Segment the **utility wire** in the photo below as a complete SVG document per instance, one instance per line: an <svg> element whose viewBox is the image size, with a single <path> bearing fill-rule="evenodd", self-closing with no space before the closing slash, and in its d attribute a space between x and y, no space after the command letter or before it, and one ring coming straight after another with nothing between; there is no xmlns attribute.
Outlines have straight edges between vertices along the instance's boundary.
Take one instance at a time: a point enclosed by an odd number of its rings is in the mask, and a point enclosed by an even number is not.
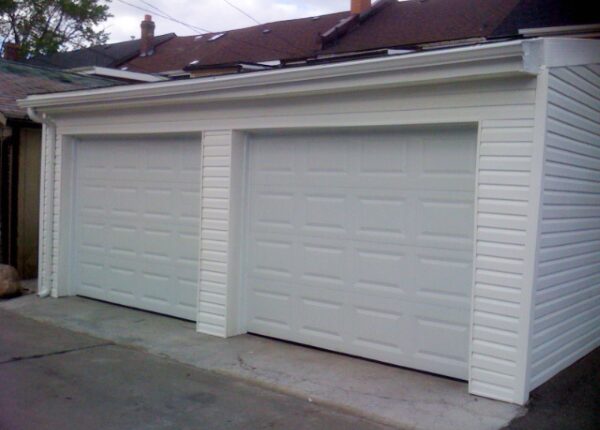
<svg viewBox="0 0 600 430"><path fill-rule="evenodd" d="M194 26L172 17L168 16L161 12L156 12L137 5L129 2L125 0L118 0L119 2L147 13L155 14L162 18L166 19L184 26L197 32L205 33L210 33L211 31L200 27Z"/></svg>
<svg viewBox="0 0 600 430"><path fill-rule="evenodd" d="M169 16L163 12L155 12L158 8L153 6L153 10L134 4L126 0L116 0L121 3L142 11L155 14L160 17L177 23L199 32L206 33L226 33L226 31L216 32L202 27L191 25L180 20ZM237 37L232 34L228 34L228 37L241 43L250 46L257 47L263 49L269 49L283 54L288 55L290 51L286 51L272 47L266 47L266 46L251 42L242 38ZM305 52L294 46L288 41L279 37L281 39L300 52ZM238 54L243 55L247 53L241 52L237 52ZM229 50L233 50L230 46Z"/></svg>
<svg viewBox="0 0 600 430"><path fill-rule="evenodd" d="M261 25L261 22L256 19L251 15L240 7L239 7L234 4L229 0L223 0L226 4L233 8L247 17L256 23L257 25ZM286 44L299 52L304 53L304 50L298 47L286 38L280 35L273 33L272 35ZM145 1L141 0L139 1Z"/></svg>
<svg viewBox="0 0 600 430"><path fill-rule="evenodd" d="M247 17L259 25L262 23L260 22L248 13L244 11L244 10L232 3L228 0L223 0L226 4L233 8Z"/></svg>

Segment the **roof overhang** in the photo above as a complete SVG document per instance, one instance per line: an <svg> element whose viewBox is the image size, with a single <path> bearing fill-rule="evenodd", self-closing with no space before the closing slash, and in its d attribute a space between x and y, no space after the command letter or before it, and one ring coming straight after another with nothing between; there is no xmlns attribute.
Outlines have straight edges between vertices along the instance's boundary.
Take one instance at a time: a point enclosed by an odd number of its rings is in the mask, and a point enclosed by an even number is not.
<svg viewBox="0 0 600 430"><path fill-rule="evenodd" d="M512 76L536 76L542 65L559 65L587 64L599 60L600 41L572 39L537 39L497 43L400 55L339 63L264 71L252 73L143 84L31 96L18 102L23 107L34 108L48 113L89 110L97 110L186 103L264 98L328 93L452 81Z"/></svg>

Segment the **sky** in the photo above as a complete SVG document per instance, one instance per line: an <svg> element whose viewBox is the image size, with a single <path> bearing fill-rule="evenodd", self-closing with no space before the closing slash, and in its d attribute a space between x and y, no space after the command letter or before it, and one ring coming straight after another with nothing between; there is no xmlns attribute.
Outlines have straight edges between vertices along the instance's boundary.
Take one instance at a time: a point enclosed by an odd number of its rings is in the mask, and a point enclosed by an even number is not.
<svg viewBox="0 0 600 430"><path fill-rule="evenodd" d="M157 35L174 32L178 35L188 35L201 33L200 28L211 31L218 31L257 25L254 21L228 4L227 1L239 8L261 23L325 14L349 9L351 0L168 0L112 0L110 6L110 13L114 16L101 25L110 34L109 43L128 40L133 36L139 39L140 31L140 23L143 18L144 14L151 14L156 25L155 34ZM156 9L162 11L162 15L166 15L199 29L193 29L164 18Z"/></svg>

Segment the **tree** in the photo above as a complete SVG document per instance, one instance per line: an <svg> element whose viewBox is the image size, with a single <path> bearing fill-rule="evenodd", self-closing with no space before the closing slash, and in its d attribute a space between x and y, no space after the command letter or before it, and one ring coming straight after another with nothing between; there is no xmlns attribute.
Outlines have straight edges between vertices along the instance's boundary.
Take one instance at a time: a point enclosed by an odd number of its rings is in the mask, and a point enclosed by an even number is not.
<svg viewBox="0 0 600 430"><path fill-rule="evenodd" d="M0 39L20 45L21 56L25 58L40 54L51 54L59 51L106 43L109 35L103 30L96 30L97 26L111 16L108 11L108 0L0 0Z"/></svg>

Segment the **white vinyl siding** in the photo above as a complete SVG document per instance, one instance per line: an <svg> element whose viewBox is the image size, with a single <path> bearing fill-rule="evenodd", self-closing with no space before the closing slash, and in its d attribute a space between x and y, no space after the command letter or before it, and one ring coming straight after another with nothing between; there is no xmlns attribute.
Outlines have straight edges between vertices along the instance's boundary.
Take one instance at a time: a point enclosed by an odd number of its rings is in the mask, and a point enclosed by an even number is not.
<svg viewBox="0 0 600 430"><path fill-rule="evenodd" d="M228 259L230 203L231 158L232 150L231 133L227 132L207 133L203 136L202 166L201 217L200 285L198 297L197 322L197 328L201 332L218 336L226 336L226 314L228 271Z"/></svg>
<svg viewBox="0 0 600 430"><path fill-rule="evenodd" d="M514 344L525 343L528 332L521 317L530 311L521 307L519 299L531 293L530 286L524 279L527 230L531 224L526 202L535 191L531 189L530 159L533 149L533 131L537 79L532 76L389 88L296 97L262 98L233 102L196 103L172 107L153 107L136 110L71 113L67 116L56 115L59 137L120 133L129 134L203 131L203 150L213 148L203 155L203 171L200 286L199 290L198 331L223 336L234 334L238 329L228 320L233 317L236 300L230 290L235 287L233 272L238 269L230 252L240 246L237 235L231 234L238 221L232 220L231 204L242 198L232 187L239 182L231 177L240 171L226 162L228 152L236 149L233 130L248 131L332 127L421 125L426 124L479 124L477 186L474 270L475 277L472 315L470 365L470 391L474 394L515 402L523 402L523 384L518 375L527 363L515 352Z"/></svg>
<svg viewBox="0 0 600 430"><path fill-rule="evenodd" d="M519 365L518 346L520 337L525 335L521 318L523 311L521 302L527 287L524 281L529 216L528 203L530 198L531 162L533 147L533 118L528 119L482 121L481 126L479 154L476 226L476 250L471 343L471 370L470 391L475 394L507 400L513 400Z"/></svg>
<svg viewBox="0 0 600 430"><path fill-rule="evenodd" d="M530 389L535 388L572 363L600 345L600 65L550 68L549 79L547 125L540 233L534 300L534 316L531 349Z"/></svg>

